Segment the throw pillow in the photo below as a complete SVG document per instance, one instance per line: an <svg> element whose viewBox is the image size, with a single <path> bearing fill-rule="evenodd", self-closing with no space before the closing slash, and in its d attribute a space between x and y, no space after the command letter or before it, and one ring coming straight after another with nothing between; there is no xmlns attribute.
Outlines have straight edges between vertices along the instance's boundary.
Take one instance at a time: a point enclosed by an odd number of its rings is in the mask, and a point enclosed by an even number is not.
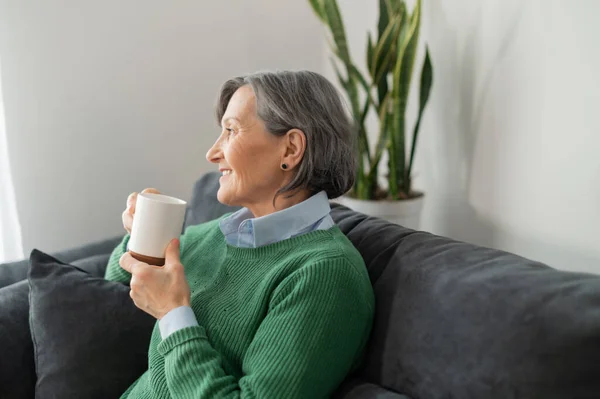
<svg viewBox="0 0 600 399"><path fill-rule="evenodd" d="M29 329L28 318L29 305L28 298L29 290L26 279L0 289L0 373L0 398L7 399L14 399L33 398L36 378L33 351L33 346Z"/></svg>
<svg viewBox="0 0 600 399"><path fill-rule="evenodd" d="M36 397L49 398L118 398L147 368L147 354L151 333L156 320L136 307L129 296L129 288L121 283L107 281L100 277L94 277L78 267L66 264L38 250L32 250L28 278L30 290L30 311L29 322L34 348L35 364L37 376Z"/></svg>

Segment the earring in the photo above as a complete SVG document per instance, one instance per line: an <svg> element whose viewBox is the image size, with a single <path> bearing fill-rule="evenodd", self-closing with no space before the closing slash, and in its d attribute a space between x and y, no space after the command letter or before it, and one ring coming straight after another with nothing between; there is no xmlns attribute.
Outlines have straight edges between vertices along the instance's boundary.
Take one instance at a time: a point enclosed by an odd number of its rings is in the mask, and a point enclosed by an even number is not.
<svg viewBox="0 0 600 399"><path fill-rule="evenodd" d="M284 170L286 170L288 166L288 165L284 163L284 164L281 165L281 168Z"/></svg>

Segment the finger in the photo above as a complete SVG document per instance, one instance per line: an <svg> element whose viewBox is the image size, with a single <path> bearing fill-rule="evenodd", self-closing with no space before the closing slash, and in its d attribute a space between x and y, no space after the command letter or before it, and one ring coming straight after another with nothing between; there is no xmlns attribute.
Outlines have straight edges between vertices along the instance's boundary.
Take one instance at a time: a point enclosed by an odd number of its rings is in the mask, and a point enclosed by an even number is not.
<svg viewBox="0 0 600 399"><path fill-rule="evenodd" d="M137 198L138 193L136 192L129 194L127 201L127 212L131 214L133 214L135 210L135 206Z"/></svg>
<svg viewBox="0 0 600 399"><path fill-rule="evenodd" d="M127 206L129 206L133 203L134 203L136 198L138 194L137 192L132 192L127 198Z"/></svg>
<svg viewBox="0 0 600 399"><path fill-rule="evenodd" d="M131 233L132 226L133 222L133 217L127 210L122 213L122 220L124 228L130 233Z"/></svg>
<svg viewBox="0 0 600 399"><path fill-rule="evenodd" d="M133 274L132 277L130 281L130 289L135 292L139 292L140 288L141 290L142 284L141 279L137 276L137 272L134 276Z"/></svg>
<svg viewBox="0 0 600 399"><path fill-rule="evenodd" d="M133 274L133 269L136 264L140 262L133 258L129 252L126 252L126 253L122 255L119 261L119 265L125 270L130 273Z"/></svg>
<svg viewBox="0 0 600 399"><path fill-rule="evenodd" d="M126 210L122 212L122 222L125 229L126 227L126 230L128 226L129 218L133 218L132 217L127 210Z"/></svg>
<svg viewBox="0 0 600 399"><path fill-rule="evenodd" d="M130 205L128 205L128 210L132 216L135 212L137 201L138 194L137 192L132 194L133 196L132 201ZM159 190L158 190L154 188L147 188L141 191L142 195L143 194L147 193L160 194Z"/></svg>
<svg viewBox="0 0 600 399"><path fill-rule="evenodd" d="M179 239L176 238L171 240L166 250L165 259L165 263L168 264L180 263L180 243Z"/></svg>
<svg viewBox="0 0 600 399"><path fill-rule="evenodd" d="M132 288L129 292L129 295L133 302L135 306L141 309L141 308L138 304L137 300L137 295Z"/></svg>

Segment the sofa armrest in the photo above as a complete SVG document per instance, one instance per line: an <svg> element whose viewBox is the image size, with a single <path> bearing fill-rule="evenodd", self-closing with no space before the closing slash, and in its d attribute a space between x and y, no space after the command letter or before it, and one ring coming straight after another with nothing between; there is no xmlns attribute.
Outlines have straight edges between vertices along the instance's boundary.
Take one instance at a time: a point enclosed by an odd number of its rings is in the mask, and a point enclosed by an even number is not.
<svg viewBox="0 0 600 399"><path fill-rule="evenodd" d="M378 385L366 382L360 379L350 378L342 383L341 385L332 397L334 399L411 399L410 397L386 389Z"/></svg>
<svg viewBox="0 0 600 399"><path fill-rule="evenodd" d="M63 262L70 263L77 260L103 254L110 254L117 245L121 242L123 237L119 236L87 244L77 247L49 254ZM27 278L29 258L18 261L0 264L0 288L7 286Z"/></svg>

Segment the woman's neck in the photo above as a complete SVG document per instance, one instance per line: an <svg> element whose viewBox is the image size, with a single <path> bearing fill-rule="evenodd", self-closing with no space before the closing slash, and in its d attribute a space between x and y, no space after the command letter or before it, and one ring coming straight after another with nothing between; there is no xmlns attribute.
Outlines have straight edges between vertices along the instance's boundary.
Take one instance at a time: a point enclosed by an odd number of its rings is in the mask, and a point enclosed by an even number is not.
<svg viewBox="0 0 600 399"><path fill-rule="evenodd" d="M261 217L291 207L304 201L311 196L311 192L305 189L295 192L292 196L286 193L278 195L275 199L275 201L271 200L246 206L248 208L255 218Z"/></svg>

